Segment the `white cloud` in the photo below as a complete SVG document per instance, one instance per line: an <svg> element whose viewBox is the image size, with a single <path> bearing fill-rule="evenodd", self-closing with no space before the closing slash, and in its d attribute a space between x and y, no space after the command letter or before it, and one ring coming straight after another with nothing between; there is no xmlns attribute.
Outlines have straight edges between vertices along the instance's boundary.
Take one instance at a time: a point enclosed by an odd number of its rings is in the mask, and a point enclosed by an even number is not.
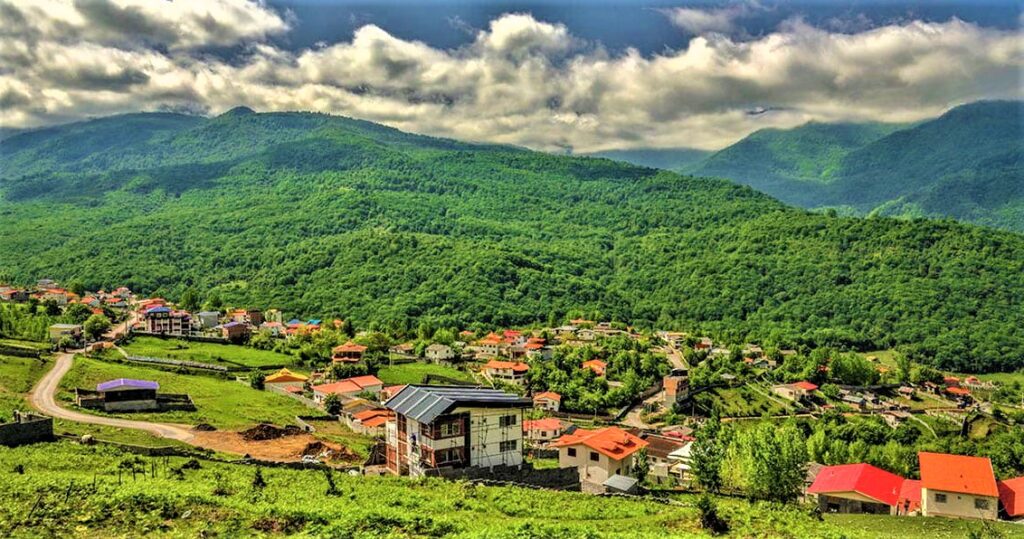
<svg viewBox="0 0 1024 539"><path fill-rule="evenodd" d="M701 9L695 8L673 8L664 10L670 21L676 26L692 34L699 35L709 32L726 33L733 32L736 28L734 21L743 12L736 8Z"/></svg>
<svg viewBox="0 0 1024 539"><path fill-rule="evenodd" d="M547 23L521 13L497 17L464 48L445 50L397 37L374 25L361 26L350 41L294 52L271 46L264 38L288 25L286 18L255 2L224 2L225 6L195 8L163 26L158 48L149 35L119 34L74 22L86 16L73 4L61 3L47 14L0 0L0 123L5 126L31 126L97 115L161 108L221 111L243 103L259 110L314 110L368 119L410 131L472 140L510 143L551 150L567 148L588 151L620 147L721 147L760 127L786 127L809 121L887 120L908 121L935 115L953 105L982 98L1022 96L1019 74L1024 67L1024 43L1019 32L992 30L956 20L943 23L910 22L849 34L829 32L795 21L764 37L742 40L715 33L693 38L686 49L646 57L633 50L613 56L572 36L564 25ZM230 63L199 52L203 45L246 44L243 56ZM213 35L181 29L235 26L241 20L265 22ZM7 23L19 14L26 19L21 30L9 31ZM753 116L746 112L760 106L773 111ZM198 21L216 10L224 19ZM57 28L70 23L75 30L61 34ZM149 14L147 20L159 21L170 16Z"/></svg>

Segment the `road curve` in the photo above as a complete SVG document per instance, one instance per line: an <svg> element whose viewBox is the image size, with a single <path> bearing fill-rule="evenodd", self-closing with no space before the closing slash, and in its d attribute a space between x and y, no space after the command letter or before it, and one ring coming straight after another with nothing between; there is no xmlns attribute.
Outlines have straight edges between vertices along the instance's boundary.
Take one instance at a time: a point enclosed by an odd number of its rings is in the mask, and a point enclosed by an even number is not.
<svg viewBox="0 0 1024 539"><path fill-rule="evenodd" d="M193 444L194 435L187 426L121 419L117 418L97 416L73 411L63 408L56 403L55 396L62 378L70 369L73 363L74 351L57 354L53 368L41 378L29 395L30 404L39 411L50 416L75 422L146 431L156 436L186 443Z"/></svg>

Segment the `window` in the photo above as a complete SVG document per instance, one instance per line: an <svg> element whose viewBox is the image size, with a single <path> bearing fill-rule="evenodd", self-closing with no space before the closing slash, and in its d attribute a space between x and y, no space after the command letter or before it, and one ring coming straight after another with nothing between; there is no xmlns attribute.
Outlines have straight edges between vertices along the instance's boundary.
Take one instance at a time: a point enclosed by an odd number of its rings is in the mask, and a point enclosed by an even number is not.
<svg viewBox="0 0 1024 539"><path fill-rule="evenodd" d="M989 510L989 500L979 498L975 498L974 503L975 509L984 510Z"/></svg>
<svg viewBox="0 0 1024 539"><path fill-rule="evenodd" d="M517 424L517 415L506 415L499 418L499 426L505 428L503 427L508 427L513 426Z"/></svg>
<svg viewBox="0 0 1024 539"><path fill-rule="evenodd" d="M597 452L591 451L589 455L589 457L590 461L594 461L595 462L599 461L599 456Z"/></svg>
<svg viewBox="0 0 1024 539"><path fill-rule="evenodd" d="M570 457L576 457L577 453L575 448L569 447L571 448L567 448L567 455Z"/></svg>
<svg viewBox="0 0 1024 539"><path fill-rule="evenodd" d="M510 440L508 441L504 441L500 442L499 447L499 451L504 452L512 451L516 450L517 446L517 440Z"/></svg>
<svg viewBox="0 0 1024 539"><path fill-rule="evenodd" d="M935 496L935 501L938 503L945 503L947 502L947 498L946 494L936 493Z"/></svg>
<svg viewBox="0 0 1024 539"><path fill-rule="evenodd" d="M441 437L448 437L457 436L461 434L461 421L454 421L456 422L445 423L441 425L440 432Z"/></svg>

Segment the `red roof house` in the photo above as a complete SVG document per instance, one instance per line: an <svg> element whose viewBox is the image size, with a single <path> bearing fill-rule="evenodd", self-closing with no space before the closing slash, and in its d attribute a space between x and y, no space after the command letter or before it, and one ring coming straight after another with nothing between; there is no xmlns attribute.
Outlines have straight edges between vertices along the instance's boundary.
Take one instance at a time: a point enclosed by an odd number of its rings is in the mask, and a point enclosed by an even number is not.
<svg viewBox="0 0 1024 539"><path fill-rule="evenodd" d="M997 486L1000 502L1007 516L1011 518L1016 518L1024 516L1024 477L1016 478L997 482Z"/></svg>
<svg viewBox="0 0 1024 539"><path fill-rule="evenodd" d="M922 512L924 516L939 515L961 517L993 519L997 518L999 493L990 459L983 457L979 457L923 452L918 452L922 489ZM950 503L951 499L967 498L966 503ZM973 496L973 504L969 503Z"/></svg>
<svg viewBox="0 0 1024 539"><path fill-rule="evenodd" d="M566 447L574 445L583 445L617 461L624 459L648 445L646 441L618 427L613 426L595 430L588 430L578 429L571 434L567 434L562 436L551 445L554 447Z"/></svg>
<svg viewBox="0 0 1024 539"><path fill-rule="evenodd" d="M859 497L865 497L877 503L893 507L897 505L904 479L899 476L868 464L861 464L829 466L822 469L808 489L808 493L842 498L855 499Z"/></svg>
<svg viewBox="0 0 1024 539"><path fill-rule="evenodd" d="M814 391L818 389L817 385L808 381L799 381L801 382L796 382L792 384L794 387L802 389L808 392Z"/></svg>
<svg viewBox="0 0 1024 539"><path fill-rule="evenodd" d="M358 345L351 341L349 341L344 344L337 346L332 349L332 361L337 362L352 363L360 361L367 348L366 346Z"/></svg>
<svg viewBox="0 0 1024 539"><path fill-rule="evenodd" d="M585 369L589 369L594 372L598 376L604 376L607 367L607 363L601 360L597 359L591 359L593 360L586 361L582 363L581 368Z"/></svg>

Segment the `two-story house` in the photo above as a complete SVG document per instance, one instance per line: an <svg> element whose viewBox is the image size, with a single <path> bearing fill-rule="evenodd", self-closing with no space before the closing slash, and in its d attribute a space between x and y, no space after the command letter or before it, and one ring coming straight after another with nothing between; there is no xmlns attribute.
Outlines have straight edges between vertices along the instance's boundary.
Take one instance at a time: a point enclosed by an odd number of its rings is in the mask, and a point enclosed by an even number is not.
<svg viewBox="0 0 1024 539"><path fill-rule="evenodd" d="M419 476L428 474L432 469L506 466L519 467L523 465L523 411L532 406L530 400L495 389L472 387L407 385L383 405L395 413L394 419L388 421L386 429L386 460L388 470L393 474Z"/></svg>
<svg viewBox="0 0 1024 539"><path fill-rule="evenodd" d="M637 452L649 445L646 441L620 428L612 426L594 430L577 429L574 433L563 435L549 446L559 448L559 468L576 467L582 484L601 485L614 475L632 476L633 470L633 461Z"/></svg>

